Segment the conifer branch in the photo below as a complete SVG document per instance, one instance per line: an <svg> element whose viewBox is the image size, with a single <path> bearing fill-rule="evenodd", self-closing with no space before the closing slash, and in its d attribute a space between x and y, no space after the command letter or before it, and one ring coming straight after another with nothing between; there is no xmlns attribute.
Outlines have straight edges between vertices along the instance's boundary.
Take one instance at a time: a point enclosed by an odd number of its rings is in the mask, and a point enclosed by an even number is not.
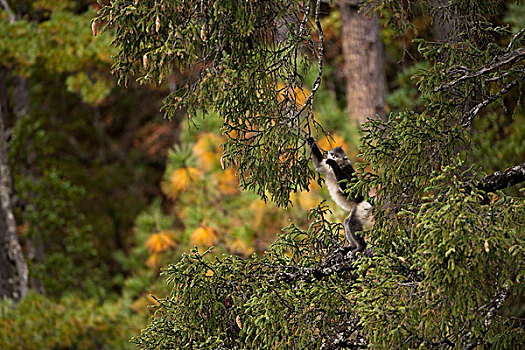
<svg viewBox="0 0 525 350"><path fill-rule="evenodd" d="M435 88L433 92L438 92L452 87L464 81L475 78L495 70L504 66L511 63L517 63L525 58L525 48L519 48L503 55L498 59L493 61L479 70L471 73L466 74L456 79L449 83L441 85Z"/></svg>
<svg viewBox="0 0 525 350"><path fill-rule="evenodd" d="M488 192L492 192L506 188L520 183L525 182L525 162L508 168L502 171L498 171L492 174L486 176L480 183L475 186L477 189L482 190Z"/></svg>
<svg viewBox="0 0 525 350"><path fill-rule="evenodd" d="M321 0L317 0L315 9L314 18L315 23L318 31L318 73L316 78L313 84L311 92L307 100L304 104L295 115L293 119L297 119L304 110L308 108L310 114L312 113L313 103L313 99L320 85L323 72L324 49L323 44L324 36L322 28L319 17L320 10Z"/></svg>
<svg viewBox="0 0 525 350"><path fill-rule="evenodd" d="M467 115L463 122L463 126L469 126L472 121L477 114L484 108L505 94L518 84L520 79L519 78L514 80L508 84L496 93L491 95L486 99L479 103L470 110Z"/></svg>

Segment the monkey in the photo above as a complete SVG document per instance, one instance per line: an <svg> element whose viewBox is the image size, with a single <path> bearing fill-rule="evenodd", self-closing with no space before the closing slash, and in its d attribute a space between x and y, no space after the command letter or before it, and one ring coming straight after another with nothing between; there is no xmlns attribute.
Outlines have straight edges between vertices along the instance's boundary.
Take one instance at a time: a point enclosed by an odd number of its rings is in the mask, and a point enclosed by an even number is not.
<svg viewBox="0 0 525 350"><path fill-rule="evenodd" d="M353 166L341 146L328 151L326 159L313 138L309 137L307 141L311 149L312 155L312 162L316 171L324 175L328 190L333 200L342 208L350 212L343 224L345 237L348 242L353 254L366 248L367 244L364 239L356 233L363 230L363 225L368 219L371 213L372 205L368 202L360 195L348 194L347 190L357 179Z"/></svg>

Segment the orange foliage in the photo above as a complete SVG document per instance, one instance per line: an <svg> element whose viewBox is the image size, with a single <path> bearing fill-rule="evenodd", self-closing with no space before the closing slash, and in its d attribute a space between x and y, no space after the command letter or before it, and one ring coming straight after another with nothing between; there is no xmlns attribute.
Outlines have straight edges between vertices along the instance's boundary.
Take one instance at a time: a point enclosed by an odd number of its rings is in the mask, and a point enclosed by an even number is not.
<svg viewBox="0 0 525 350"><path fill-rule="evenodd" d="M159 253L154 253L150 255L146 261L146 265L151 268L158 268L160 265L161 254Z"/></svg>
<svg viewBox="0 0 525 350"><path fill-rule="evenodd" d="M193 146L192 150L198 160L200 167L208 171L219 165L220 159L222 153L220 147L220 146L225 140L224 138L216 134L210 132L199 135L197 142Z"/></svg>
<svg viewBox="0 0 525 350"><path fill-rule="evenodd" d="M149 251L152 254L161 252L167 250L176 246L174 239L174 233L170 231L162 231L151 235L145 243L145 245Z"/></svg>
<svg viewBox="0 0 525 350"><path fill-rule="evenodd" d="M212 246L216 240L217 236L215 230L208 226L201 226L196 229L191 233L190 238L191 245L195 245L207 247Z"/></svg>
<svg viewBox="0 0 525 350"><path fill-rule="evenodd" d="M224 194L229 195L237 194L239 192L238 183L239 185L238 179L235 173L235 170L231 168L228 168L218 174L218 182L219 180L218 186L219 190Z"/></svg>
<svg viewBox="0 0 525 350"><path fill-rule="evenodd" d="M163 252L169 249L172 249L176 247L176 243L174 239L174 232L170 231L163 231L156 233L152 234L145 243L146 247L150 253L150 255L146 261L146 265L151 268L156 268L160 266L162 253Z"/></svg>
<svg viewBox="0 0 525 350"><path fill-rule="evenodd" d="M229 246L229 250L234 254L238 255L242 255L245 257L247 257L254 253L254 248L247 245L245 241L238 238L236 238Z"/></svg>
<svg viewBox="0 0 525 350"><path fill-rule="evenodd" d="M320 147L325 150L330 150L336 147L341 147L347 152L349 148L347 146L344 140L341 136L334 134L330 136L332 137L326 137L328 136L323 137L318 143L319 147Z"/></svg>
<svg viewBox="0 0 525 350"><path fill-rule="evenodd" d="M288 88L282 83L278 81L277 88L279 92L279 100L282 101L286 97L290 99L295 101L298 107L301 108L306 102L309 97L311 92L306 88L295 87L294 89Z"/></svg>
<svg viewBox="0 0 525 350"><path fill-rule="evenodd" d="M162 190L169 198L174 199L176 198L178 193L187 189L190 184L198 180L202 175L202 171L196 168L190 167L185 167L174 170L170 177L170 182L162 184Z"/></svg>

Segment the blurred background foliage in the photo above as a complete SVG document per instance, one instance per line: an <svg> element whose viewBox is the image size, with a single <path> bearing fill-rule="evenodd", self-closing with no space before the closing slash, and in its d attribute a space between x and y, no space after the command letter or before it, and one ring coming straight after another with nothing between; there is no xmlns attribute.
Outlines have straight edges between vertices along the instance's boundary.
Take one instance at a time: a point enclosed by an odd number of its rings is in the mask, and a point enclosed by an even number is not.
<svg viewBox="0 0 525 350"><path fill-rule="evenodd" d="M213 113L200 113L187 120L184 108L175 113L170 121L162 118L162 99L188 78L175 70L160 87L130 81L126 90L119 86L111 73L112 60L111 31L93 37L91 20L101 6L91 0L8 0L17 17L15 21L10 20L8 12L0 10L0 96L8 106L6 125L9 133L10 160L16 196L14 203L19 236L30 268L30 287L34 290L14 308L9 301L0 301L0 349L129 348L128 340L146 325L156 298L167 295L166 281L158 275L163 267L178 260L195 246L201 254L214 245L213 254L233 254L243 257L262 256L281 229L293 221L300 229L309 226L308 211L329 197L325 188L313 182L308 190L290 195L293 206L284 209L263 201L252 192L240 192L236 168L223 169L221 124ZM325 34L325 70L321 87L316 96L315 115L332 137L319 140L323 149L342 145L352 161L358 161L359 131L347 118L342 75L341 24L337 8L333 7L321 18ZM472 139L475 162L488 173L519 162L525 152L525 127L522 109L513 115L491 113L477 119ZM409 32L401 38L391 27L382 29L388 83L387 108L394 113L423 110L413 75L426 66ZM525 27L525 4L508 0L500 21L510 24L513 32ZM423 13L410 19L421 38L431 38L430 23ZM333 212L326 214L331 221L342 221L344 213L331 204ZM304 86L311 86L317 72L309 71ZM26 99L19 94L19 86L25 87ZM517 196L519 187L507 190Z"/></svg>

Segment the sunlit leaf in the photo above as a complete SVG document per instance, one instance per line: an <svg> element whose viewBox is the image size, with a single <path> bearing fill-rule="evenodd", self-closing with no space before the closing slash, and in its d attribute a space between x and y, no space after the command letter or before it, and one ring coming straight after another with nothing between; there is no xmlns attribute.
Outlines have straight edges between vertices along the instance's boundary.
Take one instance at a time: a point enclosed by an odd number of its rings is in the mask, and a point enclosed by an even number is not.
<svg viewBox="0 0 525 350"><path fill-rule="evenodd" d="M235 194L239 192L238 183L239 185L238 179L235 174L235 170L231 168L228 168L223 171L219 172L219 182L218 187L221 192L227 195Z"/></svg>
<svg viewBox="0 0 525 350"><path fill-rule="evenodd" d="M156 233L152 234L146 242L145 244L150 253L158 253L175 247L176 245L175 241L173 237L173 232L167 231L163 231Z"/></svg>
<svg viewBox="0 0 525 350"><path fill-rule="evenodd" d="M208 247L213 245L216 240L217 236L215 230L208 226L202 226L197 228L192 232L190 236L190 240L191 244L199 246Z"/></svg>
<svg viewBox="0 0 525 350"><path fill-rule="evenodd" d="M191 183L196 182L202 175L202 171L196 168L189 167L185 167L174 170L170 177L169 183L164 183L162 187L163 190L169 198L175 199L178 193L185 190L189 187Z"/></svg>
<svg viewBox="0 0 525 350"><path fill-rule="evenodd" d="M223 137L220 136L215 133L209 133L200 134L197 141L193 146L192 150L198 160L198 165L204 169L208 171L220 164L220 159L222 152L220 145L225 141Z"/></svg>

